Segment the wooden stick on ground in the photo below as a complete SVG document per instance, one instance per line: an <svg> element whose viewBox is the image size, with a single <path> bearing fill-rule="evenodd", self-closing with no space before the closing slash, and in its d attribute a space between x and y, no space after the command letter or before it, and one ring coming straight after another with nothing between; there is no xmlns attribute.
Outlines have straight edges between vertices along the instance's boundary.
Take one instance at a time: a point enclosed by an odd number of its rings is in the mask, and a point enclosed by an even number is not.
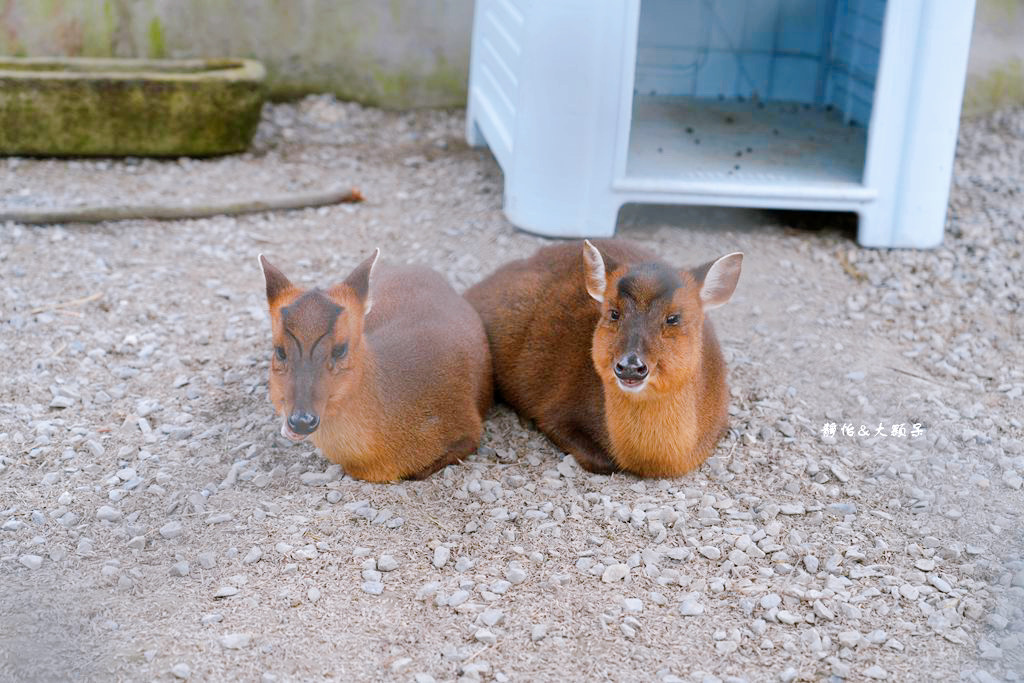
<svg viewBox="0 0 1024 683"><path fill-rule="evenodd" d="M73 300L45 305L31 310L30 314L34 315L40 313L49 311L73 307L85 304L99 299L103 296L103 292L97 292L86 297Z"/></svg>
<svg viewBox="0 0 1024 683"><path fill-rule="evenodd" d="M298 209L344 203L362 202L365 198L357 188L272 196L257 200L191 206L177 205L152 205L89 207L50 210L44 209L0 210L0 223L9 222L28 224L95 223L109 221L140 220L182 220L204 218L220 215L237 215L249 213Z"/></svg>
<svg viewBox="0 0 1024 683"><path fill-rule="evenodd" d="M867 280L867 276L853 265L850 261L845 251L839 250L836 254L841 266L846 273L855 280L859 282L863 282Z"/></svg>
<svg viewBox="0 0 1024 683"><path fill-rule="evenodd" d="M887 366L890 370L916 379L947 388L949 388L946 384L918 374L892 366Z"/></svg>

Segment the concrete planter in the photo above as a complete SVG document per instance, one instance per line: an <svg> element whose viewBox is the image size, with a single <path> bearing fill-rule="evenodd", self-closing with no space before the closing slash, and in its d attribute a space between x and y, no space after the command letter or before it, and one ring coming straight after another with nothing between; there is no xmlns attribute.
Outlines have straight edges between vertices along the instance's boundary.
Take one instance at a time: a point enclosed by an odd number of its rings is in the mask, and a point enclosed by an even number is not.
<svg viewBox="0 0 1024 683"><path fill-rule="evenodd" d="M158 60L63 58L0 58L0 154L48 156L209 156L246 150L259 121L264 94L264 66L253 60Z"/></svg>

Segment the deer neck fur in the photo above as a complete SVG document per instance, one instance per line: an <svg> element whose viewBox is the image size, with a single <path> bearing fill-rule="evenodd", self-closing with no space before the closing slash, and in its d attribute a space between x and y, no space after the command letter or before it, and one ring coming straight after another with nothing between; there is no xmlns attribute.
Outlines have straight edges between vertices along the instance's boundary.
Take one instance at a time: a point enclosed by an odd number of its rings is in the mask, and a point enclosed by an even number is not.
<svg viewBox="0 0 1024 683"><path fill-rule="evenodd" d="M364 336L359 359L354 359L351 370L355 375L351 388L342 399L329 399L319 429L313 434L312 441L329 460L342 465L346 472L357 476L360 470L380 467L383 459L380 450L380 437L386 413L386 402L382 399L377 360L375 354Z"/></svg>
<svg viewBox="0 0 1024 683"><path fill-rule="evenodd" d="M694 469L706 458L707 444L702 436L714 430L714 416L703 414L702 403L712 398L706 393L716 388L706 386L704 360L702 355L694 373L685 380L655 395L641 398L628 395L616 387L603 384L605 416L613 455L619 466L641 476L664 477L678 476Z"/></svg>

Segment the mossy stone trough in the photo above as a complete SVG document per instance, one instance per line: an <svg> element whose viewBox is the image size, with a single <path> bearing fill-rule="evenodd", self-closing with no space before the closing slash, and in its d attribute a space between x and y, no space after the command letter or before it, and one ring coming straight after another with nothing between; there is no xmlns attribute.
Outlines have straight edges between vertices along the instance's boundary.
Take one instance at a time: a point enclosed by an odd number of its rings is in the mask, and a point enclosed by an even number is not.
<svg viewBox="0 0 1024 683"><path fill-rule="evenodd" d="M218 60L157 60L78 58L22 58L0 57L0 154L34 156L209 156L243 151L248 147L259 121L264 95L265 70L258 61L240 59Z"/></svg>

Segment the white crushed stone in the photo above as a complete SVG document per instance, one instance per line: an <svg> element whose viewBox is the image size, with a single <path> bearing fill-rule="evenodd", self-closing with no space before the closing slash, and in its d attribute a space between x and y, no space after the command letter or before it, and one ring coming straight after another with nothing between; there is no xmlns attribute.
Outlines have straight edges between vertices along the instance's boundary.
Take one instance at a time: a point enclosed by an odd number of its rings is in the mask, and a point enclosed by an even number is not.
<svg viewBox="0 0 1024 683"><path fill-rule="evenodd" d="M121 511L113 507L104 505L97 510L97 518L103 521L112 522L120 521L122 517Z"/></svg>
<svg viewBox="0 0 1024 683"><path fill-rule="evenodd" d="M439 545L434 550L432 561L433 566L439 569L444 567L448 562L452 553L448 547Z"/></svg>
<svg viewBox="0 0 1024 683"><path fill-rule="evenodd" d="M602 582L607 583L622 581L628 577L630 572L629 565L618 563L607 566L603 571L601 575Z"/></svg>
<svg viewBox="0 0 1024 683"><path fill-rule="evenodd" d="M31 570L37 570L42 566L43 560L42 556L31 554L24 554L19 557L19 562L24 566Z"/></svg>
<svg viewBox="0 0 1024 683"><path fill-rule="evenodd" d="M175 521L173 522L169 522L160 527L159 532L162 537L166 539L174 539L180 537L183 533L183 525L179 522Z"/></svg>
<svg viewBox="0 0 1024 683"><path fill-rule="evenodd" d="M391 555L381 555L376 562L377 569L382 572L392 572L399 568L399 562Z"/></svg>
<svg viewBox="0 0 1024 683"><path fill-rule="evenodd" d="M227 649L242 649L250 646L252 638L251 634L237 633L230 633L220 637L219 641L222 646Z"/></svg>
<svg viewBox="0 0 1024 683"><path fill-rule="evenodd" d="M698 616L704 614L706 608L697 599L692 597L690 598L685 598L680 604L679 609L679 613L684 616Z"/></svg>

